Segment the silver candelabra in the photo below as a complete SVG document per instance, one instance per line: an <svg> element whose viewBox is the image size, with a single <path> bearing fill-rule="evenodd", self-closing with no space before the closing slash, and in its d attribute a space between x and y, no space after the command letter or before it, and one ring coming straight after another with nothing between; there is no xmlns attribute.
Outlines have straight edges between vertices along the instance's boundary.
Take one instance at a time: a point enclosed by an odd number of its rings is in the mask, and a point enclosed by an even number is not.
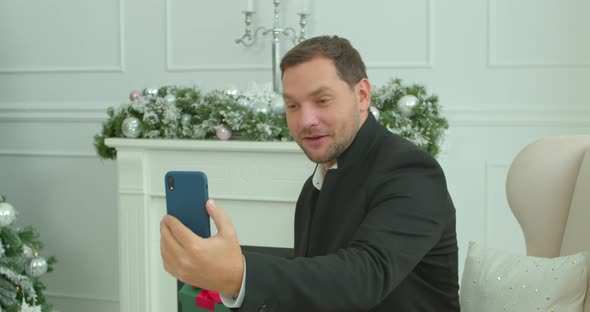
<svg viewBox="0 0 590 312"><path fill-rule="evenodd" d="M273 90L276 92L281 92L280 57L280 36L283 35L289 39L295 44L306 39L305 34L305 29L307 22L307 18L309 14L305 12L297 13L300 18L300 29L299 36L297 36L297 32L291 27L281 28L279 22L280 4L280 0L273 0L274 6L274 14L273 27L269 29L265 27L258 27L253 33L252 28L252 18L256 11L250 10L243 11L245 18L245 32L243 36L235 40L236 44L242 44L248 47L256 43L260 32L263 37L271 33L273 37L272 48L273 86Z"/></svg>

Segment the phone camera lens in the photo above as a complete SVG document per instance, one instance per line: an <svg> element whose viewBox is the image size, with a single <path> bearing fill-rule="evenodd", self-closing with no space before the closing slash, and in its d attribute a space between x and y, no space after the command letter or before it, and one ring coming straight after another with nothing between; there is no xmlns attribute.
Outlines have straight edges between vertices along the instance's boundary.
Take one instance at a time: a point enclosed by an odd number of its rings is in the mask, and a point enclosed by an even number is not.
<svg viewBox="0 0 590 312"><path fill-rule="evenodd" d="M175 182L174 177L170 176L168 178L168 189L171 191L173 191L175 186Z"/></svg>

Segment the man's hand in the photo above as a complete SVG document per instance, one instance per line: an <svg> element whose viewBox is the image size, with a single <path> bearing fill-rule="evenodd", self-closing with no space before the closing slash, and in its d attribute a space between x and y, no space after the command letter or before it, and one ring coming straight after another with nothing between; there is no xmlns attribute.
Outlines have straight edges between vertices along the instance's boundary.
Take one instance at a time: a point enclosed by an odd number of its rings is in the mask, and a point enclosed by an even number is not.
<svg viewBox="0 0 590 312"><path fill-rule="evenodd" d="M195 234L177 219L169 215L164 216L160 224L161 238L161 254L166 271L184 283L230 295L238 295L241 286L244 269L243 257L234 227L225 211L216 205L213 200L208 200L206 204L207 211L218 229L218 233L210 238L202 238Z"/></svg>

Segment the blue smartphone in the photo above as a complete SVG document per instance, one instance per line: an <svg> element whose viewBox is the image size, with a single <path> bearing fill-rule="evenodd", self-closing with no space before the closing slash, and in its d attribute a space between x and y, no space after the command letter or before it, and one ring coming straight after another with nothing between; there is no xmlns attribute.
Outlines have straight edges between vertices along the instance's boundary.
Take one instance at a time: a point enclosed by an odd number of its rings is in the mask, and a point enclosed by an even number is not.
<svg viewBox="0 0 590 312"><path fill-rule="evenodd" d="M211 235L209 216L206 210L205 205L208 198L208 186L207 177L203 172L197 171L170 171L165 174L166 200L167 213L175 217L200 237L207 238Z"/></svg>

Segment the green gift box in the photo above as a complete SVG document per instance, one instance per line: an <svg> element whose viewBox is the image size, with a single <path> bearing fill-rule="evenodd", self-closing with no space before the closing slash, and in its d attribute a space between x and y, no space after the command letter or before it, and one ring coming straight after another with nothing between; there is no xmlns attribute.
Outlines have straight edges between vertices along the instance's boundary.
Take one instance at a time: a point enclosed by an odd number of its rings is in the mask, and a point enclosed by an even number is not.
<svg viewBox="0 0 590 312"><path fill-rule="evenodd" d="M198 288L194 288L190 285L186 284L180 289L178 296L182 307L182 312L212 312L210 311L219 312L230 312L230 310L221 303L214 303L214 310L210 310L203 307L197 306L197 297L204 291Z"/></svg>

